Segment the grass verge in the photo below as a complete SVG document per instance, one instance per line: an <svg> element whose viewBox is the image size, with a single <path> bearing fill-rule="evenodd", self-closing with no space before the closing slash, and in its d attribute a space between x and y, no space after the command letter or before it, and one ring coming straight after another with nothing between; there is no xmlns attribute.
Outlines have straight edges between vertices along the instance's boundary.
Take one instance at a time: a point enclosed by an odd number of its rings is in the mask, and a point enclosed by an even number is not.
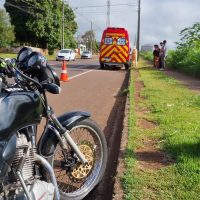
<svg viewBox="0 0 200 200"><path fill-rule="evenodd" d="M17 54L16 54L12 53L14 54L8 53L0 53L0 58L17 58ZM49 60L55 60L56 56L54 55L49 55L44 57L48 58L46 59Z"/></svg>
<svg viewBox="0 0 200 200"><path fill-rule="evenodd" d="M16 54L12 53L14 54L8 53L0 53L0 58L17 58L17 54ZM55 61L56 59L56 55L48 55L46 56L45 56L48 61L53 60ZM76 58L80 58L80 55L76 55Z"/></svg>
<svg viewBox="0 0 200 200"><path fill-rule="evenodd" d="M129 135L125 161L126 165L126 172L122 179L125 192L125 199L127 200L142 199L171 200L190 199L195 200L200 199L200 96L195 94L182 86L174 79L164 74L163 72L151 69L151 64L143 60L140 60L138 68L140 75L140 80L144 82L145 87L141 91L142 98L139 103L140 107L146 108L151 111L145 115L145 118L155 122L158 126L153 129L148 129L144 130L137 126L138 117L135 111L134 92L134 70L131 74L130 91L130 100ZM172 159L174 162L167 166L157 170L146 169L142 170L139 165L134 153L137 148L142 146L145 138L151 138L157 141L156 147L166 152L167 157Z"/></svg>
<svg viewBox="0 0 200 200"><path fill-rule="evenodd" d="M5 53L0 53L0 58L17 58L17 54Z"/></svg>

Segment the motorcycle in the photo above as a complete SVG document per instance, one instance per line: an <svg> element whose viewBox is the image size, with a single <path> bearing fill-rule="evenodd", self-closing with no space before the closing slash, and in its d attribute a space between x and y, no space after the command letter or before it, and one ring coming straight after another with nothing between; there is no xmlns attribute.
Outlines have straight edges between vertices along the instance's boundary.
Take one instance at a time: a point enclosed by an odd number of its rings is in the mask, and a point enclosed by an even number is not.
<svg viewBox="0 0 200 200"><path fill-rule="evenodd" d="M15 199L44 199L48 200L59 199L65 199L74 200L82 199L99 183L102 178L106 168L107 158L107 146L104 134L98 125L90 118L90 114L82 111L67 112L57 118L52 108L48 103L46 93L59 94L61 90L59 80L56 73L48 64L45 58L39 52L32 52L29 48L23 47L19 53L16 63L8 62L6 68L4 64L3 78L0 78L0 113L0 196L0 200ZM36 143L36 138L38 134L37 127L41 123L42 117L46 118L46 123L45 128L38 143ZM5 76L9 72L15 79L15 84L9 85L5 80ZM0 67L2 66L0 60Z"/></svg>

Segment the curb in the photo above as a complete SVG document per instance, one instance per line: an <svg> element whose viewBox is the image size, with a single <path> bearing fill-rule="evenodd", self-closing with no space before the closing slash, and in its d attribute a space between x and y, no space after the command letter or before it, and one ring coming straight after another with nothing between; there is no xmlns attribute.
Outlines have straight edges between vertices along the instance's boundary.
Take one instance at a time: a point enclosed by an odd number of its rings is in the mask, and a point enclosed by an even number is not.
<svg viewBox="0 0 200 200"><path fill-rule="evenodd" d="M124 194L123 187L121 183L121 177L124 175L125 171L125 165L124 161L125 157L126 149L128 141L128 125L129 113L130 103L129 98L129 94L127 94L126 100L124 113L123 128L122 135L119 152L118 163L117 167L115 180L113 194L113 200L120 200L124 199ZM129 78L129 86L130 84L130 76ZM131 77L131 73L130 71L130 75Z"/></svg>

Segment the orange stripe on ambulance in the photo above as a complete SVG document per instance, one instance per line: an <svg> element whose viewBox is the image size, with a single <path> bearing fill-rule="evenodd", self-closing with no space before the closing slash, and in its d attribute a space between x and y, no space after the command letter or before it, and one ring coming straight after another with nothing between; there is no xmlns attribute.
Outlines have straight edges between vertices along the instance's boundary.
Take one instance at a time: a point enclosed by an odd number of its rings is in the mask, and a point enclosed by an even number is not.
<svg viewBox="0 0 200 200"><path fill-rule="evenodd" d="M125 28L122 28L110 27L106 29L105 29L102 36L100 48L100 55L99 60L101 68L104 69L105 65L119 65L124 64L126 69L128 69L130 66L130 44L128 32Z"/></svg>

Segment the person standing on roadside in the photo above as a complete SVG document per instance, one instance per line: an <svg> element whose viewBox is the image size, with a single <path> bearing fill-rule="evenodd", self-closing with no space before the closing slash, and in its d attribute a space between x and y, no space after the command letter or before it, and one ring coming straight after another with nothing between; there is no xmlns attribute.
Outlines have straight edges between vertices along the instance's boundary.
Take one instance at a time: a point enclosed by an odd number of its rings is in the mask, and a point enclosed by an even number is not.
<svg viewBox="0 0 200 200"><path fill-rule="evenodd" d="M163 67L163 61L162 63L163 57L163 42L160 42L160 46L159 57L159 65L160 71Z"/></svg>
<svg viewBox="0 0 200 200"><path fill-rule="evenodd" d="M154 66L155 68L159 68L159 56L160 50L158 45L154 45L154 49L153 53L154 59Z"/></svg>
<svg viewBox="0 0 200 200"><path fill-rule="evenodd" d="M166 46L167 42L165 39L163 42L163 54L164 58L163 63L163 67L165 70L166 64L165 61L166 63L167 51L167 47Z"/></svg>
<svg viewBox="0 0 200 200"><path fill-rule="evenodd" d="M165 70L165 62L167 55L167 49L166 45L167 41L165 39L162 44L161 50L160 53L161 51L160 55L161 65L161 69L159 70Z"/></svg>

